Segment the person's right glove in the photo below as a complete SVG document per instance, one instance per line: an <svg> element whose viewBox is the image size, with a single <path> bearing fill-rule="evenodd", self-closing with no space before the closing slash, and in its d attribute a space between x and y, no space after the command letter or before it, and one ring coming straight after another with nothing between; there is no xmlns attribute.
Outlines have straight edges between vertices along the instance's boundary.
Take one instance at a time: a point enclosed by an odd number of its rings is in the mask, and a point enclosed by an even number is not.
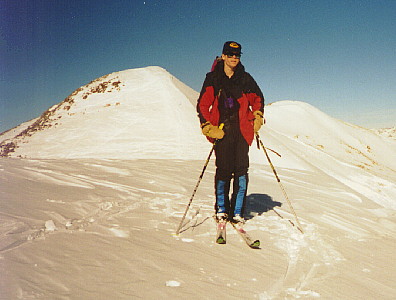
<svg viewBox="0 0 396 300"><path fill-rule="evenodd" d="M218 139L222 139L224 136L224 131L217 126L212 125L209 121L208 122L201 124L202 133L206 136L211 138Z"/></svg>

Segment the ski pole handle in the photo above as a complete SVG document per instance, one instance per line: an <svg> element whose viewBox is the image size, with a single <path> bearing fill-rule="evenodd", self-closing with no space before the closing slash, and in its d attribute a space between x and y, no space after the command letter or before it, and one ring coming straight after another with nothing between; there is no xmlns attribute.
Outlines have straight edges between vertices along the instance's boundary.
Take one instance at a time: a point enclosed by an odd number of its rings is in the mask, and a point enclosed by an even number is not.
<svg viewBox="0 0 396 300"><path fill-rule="evenodd" d="M222 123L217 127L222 130L224 127L224 123ZM215 139L214 143L213 141L213 145L212 152L214 149L214 147L219 139Z"/></svg>

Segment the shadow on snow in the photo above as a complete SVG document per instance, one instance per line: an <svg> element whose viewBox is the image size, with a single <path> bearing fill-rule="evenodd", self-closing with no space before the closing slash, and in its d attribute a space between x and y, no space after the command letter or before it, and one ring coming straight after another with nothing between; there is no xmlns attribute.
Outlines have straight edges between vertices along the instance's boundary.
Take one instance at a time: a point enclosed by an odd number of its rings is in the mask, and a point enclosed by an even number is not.
<svg viewBox="0 0 396 300"><path fill-rule="evenodd" d="M250 220L251 219L256 215L260 215L271 210L274 210L275 207L281 207L282 203L281 202L273 201L271 196L270 196L266 194L261 194L255 193L253 194L247 195L246 200L245 212L244 215L246 220Z"/></svg>

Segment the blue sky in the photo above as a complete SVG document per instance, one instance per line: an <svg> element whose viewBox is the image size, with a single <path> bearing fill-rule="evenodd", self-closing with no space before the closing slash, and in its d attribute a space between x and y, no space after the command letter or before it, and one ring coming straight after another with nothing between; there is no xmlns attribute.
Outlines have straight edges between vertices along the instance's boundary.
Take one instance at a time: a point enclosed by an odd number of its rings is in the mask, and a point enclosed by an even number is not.
<svg viewBox="0 0 396 300"><path fill-rule="evenodd" d="M365 127L396 127L396 1L304 1L248 1L162 1L90 0L82 1L0 0L0 132L38 116L51 106L60 102L76 89L94 79L112 72L128 69L156 65L164 68L196 91L200 91L203 80L210 67L215 56L220 54L224 41L235 40L242 44L242 62L258 83L264 93L267 103L283 100L296 100L308 102L331 116Z"/></svg>

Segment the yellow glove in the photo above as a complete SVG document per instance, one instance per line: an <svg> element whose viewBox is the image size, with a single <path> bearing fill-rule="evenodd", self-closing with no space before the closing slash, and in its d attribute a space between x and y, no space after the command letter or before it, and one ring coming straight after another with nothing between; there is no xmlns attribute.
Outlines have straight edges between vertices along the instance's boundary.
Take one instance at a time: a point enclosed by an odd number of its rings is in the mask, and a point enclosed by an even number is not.
<svg viewBox="0 0 396 300"><path fill-rule="evenodd" d="M253 114L255 116L254 123L254 131L255 133L259 131L261 127L264 123L263 117L263 113L260 111L254 111Z"/></svg>
<svg viewBox="0 0 396 300"><path fill-rule="evenodd" d="M224 131L217 126L212 125L210 122L207 122L201 125L202 131L203 134L208 137L216 139L222 139L224 136Z"/></svg>

